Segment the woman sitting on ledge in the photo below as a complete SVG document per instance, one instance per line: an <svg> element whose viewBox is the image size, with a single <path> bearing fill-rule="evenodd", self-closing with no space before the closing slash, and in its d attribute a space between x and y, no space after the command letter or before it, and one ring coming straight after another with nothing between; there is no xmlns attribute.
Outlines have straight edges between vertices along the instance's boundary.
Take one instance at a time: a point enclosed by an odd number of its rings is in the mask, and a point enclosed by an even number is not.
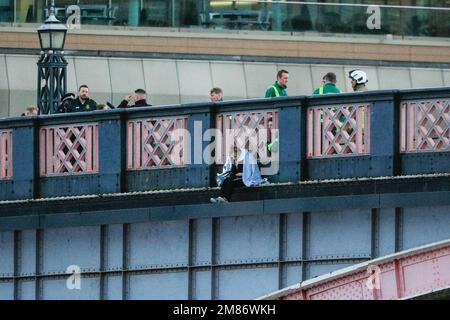
<svg viewBox="0 0 450 320"><path fill-rule="evenodd" d="M261 177L257 162L248 150L244 149L238 149L235 145L233 148L232 157L228 156L223 168L222 173L217 174L216 180L219 187L221 187L219 197L210 199L211 203L224 202L229 202L235 187L240 187L245 186L247 187L270 184L266 179ZM242 171L241 173L238 169L238 163L243 160Z"/></svg>

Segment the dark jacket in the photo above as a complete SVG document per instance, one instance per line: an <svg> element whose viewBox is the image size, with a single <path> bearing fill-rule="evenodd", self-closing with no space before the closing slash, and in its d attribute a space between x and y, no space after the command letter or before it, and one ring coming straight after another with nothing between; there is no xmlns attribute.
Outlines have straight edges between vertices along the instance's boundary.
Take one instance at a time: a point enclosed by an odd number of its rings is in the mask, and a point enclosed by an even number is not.
<svg viewBox="0 0 450 320"><path fill-rule="evenodd" d="M69 101L67 108L67 112L76 112L93 111L97 109L97 105L95 101L91 99L85 100L83 104L80 99L78 98Z"/></svg>
<svg viewBox="0 0 450 320"><path fill-rule="evenodd" d="M134 105L129 107L144 107L151 106L153 105L148 104L145 99L141 100L136 101ZM128 106L128 101L126 100L121 100L123 101L119 104L118 108L127 108Z"/></svg>
<svg viewBox="0 0 450 320"><path fill-rule="evenodd" d="M72 100L75 100L73 99L68 99L66 100L65 100L58 106L57 113L64 113L68 112L68 109L70 104Z"/></svg>

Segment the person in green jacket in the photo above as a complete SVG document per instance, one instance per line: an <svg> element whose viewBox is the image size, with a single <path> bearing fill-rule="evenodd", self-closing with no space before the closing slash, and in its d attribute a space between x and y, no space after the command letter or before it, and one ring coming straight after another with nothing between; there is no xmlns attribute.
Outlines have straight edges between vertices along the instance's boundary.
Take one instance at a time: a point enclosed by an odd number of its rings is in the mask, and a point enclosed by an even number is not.
<svg viewBox="0 0 450 320"><path fill-rule="evenodd" d="M288 80L289 80L289 75L288 71L284 70L281 70L277 72L277 81L270 87L266 90L265 96L266 98L270 97L274 97L287 96L287 92L286 92Z"/></svg>
<svg viewBox="0 0 450 320"><path fill-rule="evenodd" d="M333 94L337 94L342 92L336 86L337 79L336 74L332 72L328 72L323 78L322 81L324 85L323 86L316 89L313 93L313 95ZM346 119L344 115L341 115L339 119L341 121L340 122L344 123ZM335 136L339 131L340 133L340 128L336 128L332 131ZM321 114L321 118L320 120L322 124L323 122L323 114ZM338 110L334 107L332 110L334 113Z"/></svg>
<svg viewBox="0 0 450 320"><path fill-rule="evenodd" d="M322 82L323 80L324 85L321 87L316 89L313 93L315 95L320 94L326 94L341 93L340 88L339 90L336 86L337 79L336 81L336 74L332 72L328 72L323 78Z"/></svg>

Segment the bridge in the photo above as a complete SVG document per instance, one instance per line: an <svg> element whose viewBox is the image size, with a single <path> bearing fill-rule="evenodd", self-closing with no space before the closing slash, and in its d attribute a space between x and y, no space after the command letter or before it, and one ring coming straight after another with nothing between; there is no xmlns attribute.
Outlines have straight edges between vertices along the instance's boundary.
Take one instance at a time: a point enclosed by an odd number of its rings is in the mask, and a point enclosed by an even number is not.
<svg viewBox="0 0 450 320"><path fill-rule="evenodd" d="M316 278L304 282L263 297L261 299L274 300L272 299L307 300L333 299L376 300L409 299L448 299L450 292L450 275L448 271L450 266L450 240L436 243L409 250L366 262Z"/></svg>
<svg viewBox="0 0 450 320"><path fill-rule="evenodd" d="M254 299L340 269L450 238L450 103L450 88L373 91L367 93L241 100L218 103L189 104L33 117L5 118L0 123L0 299ZM238 189L229 204L210 204L208 198L219 195L213 179L226 153L226 139L248 141L244 133L250 128L269 132L270 138L279 137L279 149L273 151L263 169L274 174L268 177L272 184L266 186ZM212 128L235 129L231 138L216 136L215 163L206 163L201 155L210 145Z"/></svg>

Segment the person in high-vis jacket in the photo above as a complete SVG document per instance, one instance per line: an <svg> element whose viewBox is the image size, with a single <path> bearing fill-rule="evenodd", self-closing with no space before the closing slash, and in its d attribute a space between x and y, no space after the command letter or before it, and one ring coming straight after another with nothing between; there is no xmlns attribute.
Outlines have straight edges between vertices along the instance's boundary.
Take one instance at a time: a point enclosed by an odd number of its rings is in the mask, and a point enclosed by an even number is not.
<svg viewBox="0 0 450 320"><path fill-rule="evenodd" d="M265 97L267 98L272 97L276 97L287 96L287 92L286 92L288 80L289 80L289 75L288 71L284 70L280 70L277 74L277 81L275 81L274 85L273 85L266 90Z"/></svg>
<svg viewBox="0 0 450 320"><path fill-rule="evenodd" d="M328 72L323 78L322 81L324 85L323 86L316 89L313 93L315 95L320 94L318 95L327 94L334 94L341 93L340 89L336 87L337 77L336 79L336 74L332 72Z"/></svg>

